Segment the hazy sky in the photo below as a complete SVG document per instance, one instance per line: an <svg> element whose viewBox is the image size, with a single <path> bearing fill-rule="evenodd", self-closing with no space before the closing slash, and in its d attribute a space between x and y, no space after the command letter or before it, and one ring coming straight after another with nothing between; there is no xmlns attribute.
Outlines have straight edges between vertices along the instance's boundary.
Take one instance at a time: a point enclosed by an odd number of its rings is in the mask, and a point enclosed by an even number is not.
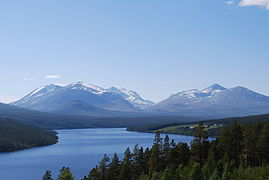
<svg viewBox="0 0 269 180"><path fill-rule="evenodd" d="M226 87L244 86L269 96L269 0L246 0L242 1L204 0L22 0L0 0L0 102L8 102L20 98L39 86L52 83L67 84L76 81L83 81L106 88L116 85L135 90L145 98L157 101L167 98L170 94L189 89L201 89L214 83L219 83Z"/></svg>

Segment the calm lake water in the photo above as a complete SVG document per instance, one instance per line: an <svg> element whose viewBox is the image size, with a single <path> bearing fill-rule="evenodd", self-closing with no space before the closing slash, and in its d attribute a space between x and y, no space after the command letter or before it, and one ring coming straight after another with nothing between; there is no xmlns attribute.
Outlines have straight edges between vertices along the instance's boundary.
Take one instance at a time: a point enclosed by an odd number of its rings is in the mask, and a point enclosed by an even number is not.
<svg viewBox="0 0 269 180"><path fill-rule="evenodd" d="M51 170L55 178L58 174L59 170L64 166L70 167L76 179L80 179L87 174L92 168L96 166L103 156L104 154L108 154L111 158L116 151L122 158L123 153L127 147L132 148L136 143L144 147L148 147L152 145L154 137L154 134L148 133L141 133L129 132L122 128L107 128L105 129L86 129L64 130L57 130L59 138L59 142L54 145L9 153L4 153L0 154L0 180L40 180L46 170ZM174 139L177 143L178 141L189 143L192 139L192 137L176 135L169 135L169 137Z"/></svg>

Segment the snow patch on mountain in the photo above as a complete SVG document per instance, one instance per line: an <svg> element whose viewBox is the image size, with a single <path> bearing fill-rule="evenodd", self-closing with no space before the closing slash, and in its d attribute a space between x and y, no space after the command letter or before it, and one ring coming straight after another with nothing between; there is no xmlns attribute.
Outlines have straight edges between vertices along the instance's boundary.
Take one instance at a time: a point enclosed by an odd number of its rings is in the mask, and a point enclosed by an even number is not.
<svg viewBox="0 0 269 180"><path fill-rule="evenodd" d="M155 103L151 101L143 99L139 94L134 91L125 89L125 88L120 87L117 86L109 88L109 91L120 95L125 98L125 99L131 103L136 107L143 109L148 107L154 105Z"/></svg>
<svg viewBox="0 0 269 180"><path fill-rule="evenodd" d="M57 85L53 84L45 86L40 87L18 101L11 103L14 105L20 106L26 108L33 108L31 109L38 108L34 106L42 104L48 101L51 103L53 102L55 98L58 99L61 97L64 98L56 102L59 104L64 101L70 99L77 100L84 96L85 100L92 97L93 101L87 103L94 105L99 104L98 106L104 107L108 106L112 108L113 105L119 109L120 109L119 104L121 104L121 109L126 109L125 107L129 107L127 109L142 109L150 106L154 104L154 102L148 100L144 100L139 94L134 91L128 90L124 88L117 87L113 87L109 89L107 89L87 83L78 81L68 85ZM57 104L51 105L47 104L49 106L53 106ZM105 103L101 106L101 102Z"/></svg>
<svg viewBox="0 0 269 180"><path fill-rule="evenodd" d="M69 85L66 86L66 88L76 89L80 90L84 90L97 95L100 95L104 93L109 92L109 91L105 89L98 86L93 85L88 83L80 82L77 82L73 83Z"/></svg>
<svg viewBox="0 0 269 180"><path fill-rule="evenodd" d="M196 114L197 115L216 115L226 117L258 114L262 114L269 113L269 97L255 92L246 88L240 86L228 89L217 84L215 84L202 90L197 90L197 89L186 91L180 92L176 94L171 95L170 97L151 107L151 110L168 112L171 113L178 113L186 115Z"/></svg>
<svg viewBox="0 0 269 180"><path fill-rule="evenodd" d="M62 86L57 85L53 84L51 84L49 85L40 87L35 90L18 101L17 101L11 104L16 105L20 104L29 103L33 104L37 103L40 97L50 94L50 93L55 91L56 90L61 88Z"/></svg>

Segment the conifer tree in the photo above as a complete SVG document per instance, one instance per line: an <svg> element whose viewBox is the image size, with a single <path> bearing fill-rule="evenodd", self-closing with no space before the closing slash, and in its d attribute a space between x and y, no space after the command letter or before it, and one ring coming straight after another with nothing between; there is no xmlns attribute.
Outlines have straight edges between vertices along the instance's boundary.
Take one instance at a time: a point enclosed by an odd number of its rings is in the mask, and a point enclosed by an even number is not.
<svg viewBox="0 0 269 180"><path fill-rule="evenodd" d="M221 180L230 180L231 178L231 168L229 163L226 163L224 166L224 171L223 169Z"/></svg>
<svg viewBox="0 0 269 180"><path fill-rule="evenodd" d="M57 179L58 180L74 180L74 176L73 176L69 167L63 167L60 171L60 173Z"/></svg>
<svg viewBox="0 0 269 180"><path fill-rule="evenodd" d="M151 173L155 172L156 171L160 171L162 166L161 162L162 148L162 138L160 137L160 133L158 132L156 132L155 136L154 143L151 150L149 162L149 169Z"/></svg>
<svg viewBox="0 0 269 180"><path fill-rule="evenodd" d="M132 155L129 148L127 148L124 154L124 156L121 166L120 179L124 180L125 179L131 179L132 169Z"/></svg>
<svg viewBox="0 0 269 180"><path fill-rule="evenodd" d="M90 180L95 179L93 180L101 179L101 174L99 170L98 171L98 166L97 166L91 170L88 176L89 177L84 177L84 180Z"/></svg>
<svg viewBox="0 0 269 180"><path fill-rule="evenodd" d="M217 168L216 168L213 173L210 177L209 180L220 180L218 173L219 175Z"/></svg>
<svg viewBox="0 0 269 180"><path fill-rule="evenodd" d="M163 146L163 154L166 155L169 153L170 147L170 140L168 135L166 135L164 139Z"/></svg>
<svg viewBox="0 0 269 180"><path fill-rule="evenodd" d="M242 127L236 122L234 122L231 126L230 128L226 128L222 133L221 137L219 139L219 151L227 154L228 158L228 160L232 161L232 160L234 161L236 166L238 167L240 165L240 161L243 150L243 134Z"/></svg>
<svg viewBox="0 0 269 180"><path fill-rule="evenodd" d="M202 175L200 165L198 163L194 163L194 165L192 167L190 175L191 180L202 180Z"/></svg>
<svg viewBox="0 0 269 180"><path fill-rule="evenodd" d="M199 163L200 167L201 168L204 162L205 160L206 162L207 155L203 154L208 150L208 148L207 146L205 150L204 147L205 142L208 142L208 137L207 132L206 132L204 127L203 122L200 122L198 126L199 127L196 127L195 137L192 142L191 145L192 159L197 162Z"/></svg>
<svg viewBox="0 0 269 180"><path fill-rule="evenodd" d="M52 176L51 171L47 170L44 175L42 179L43 180L53 180Z"/></svg>
<svg viewBox="0 0 269 180"><path fill-rule="evenodd" d="M215 160L212 149L209 153L208 159L207 160L204 166L203 167L202 172L203 170L203 175L205 179L209 179L213 173L216 168L216 164Z"/></svg>
<svg viewBox="0 0 269 180"><path fill-rule="evenodd" d="M115 178L116 180L119 174L120 161L118 156L115 152L113 159L112 157L111 162L108 167L109 167L108 172L108 179L114 180Z"/></svg>
<svg viewBox="0 0 269 180"><path fill-rule="evenodd" d="M101 178L104 179L106 178L107 172L106 173L107 170L109 159L110 161L109 157L105 154L102 160L101 160L98 168L101 174Z"/></svg>
<svg viewBox="0 0 269 180"><path fill-rule="evenodd" d="M265 165L269 163L269 152L268 154L269 146L269 123L265 124L261 131L260 136L258 140L258 145L257 143L258 148L259 160L261 165Z"/></svg>

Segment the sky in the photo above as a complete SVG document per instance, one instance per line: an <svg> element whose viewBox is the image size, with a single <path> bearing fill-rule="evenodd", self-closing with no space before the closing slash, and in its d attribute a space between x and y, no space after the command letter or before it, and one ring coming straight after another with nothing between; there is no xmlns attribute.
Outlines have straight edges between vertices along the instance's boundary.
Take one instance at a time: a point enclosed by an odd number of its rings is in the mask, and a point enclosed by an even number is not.
<svg viewBox="0 0 269 180"><path fill-rule="evenodd" d="M129 89L135 90L144 98L158 102L177 92L190 89L202 89L214 83L218 83L228 88L239 86L243 86L269 96L268 70L269 66L269 0L236 0L232 1L218 0L118 0L14 0L0 0L0 102L7 103L18 99L40 86L53 83L60 84L69 84L76 81L83 81L106 88L117 85Z"/></svg>

